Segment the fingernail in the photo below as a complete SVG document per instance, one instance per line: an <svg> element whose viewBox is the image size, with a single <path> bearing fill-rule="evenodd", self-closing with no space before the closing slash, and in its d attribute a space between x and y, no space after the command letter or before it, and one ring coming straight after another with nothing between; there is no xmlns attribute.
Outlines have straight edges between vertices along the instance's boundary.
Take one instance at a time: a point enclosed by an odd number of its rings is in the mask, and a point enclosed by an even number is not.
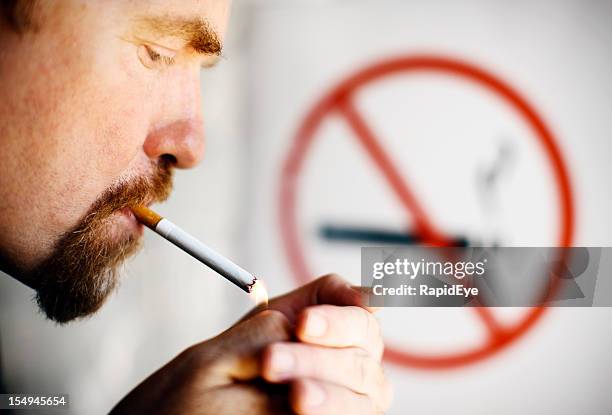
<svg viewBox="0 0 612 415"><path fill-rule="evenodd" d="M322 387L314 382L305 382L304 384L305 388L303 400L303 405L308 408L315 408L320 406L324 403L325 399L325 393Z"/></svg>
<svg viewBox="0 0 612 415"><path fill-rule="evenodd" d="M326 333L328 325L326 318L317 312L309 312L305 325L305 332L307 336L314 337L322 337Z"/></svg>
<svg viewBox="0 0 612 415"><path fill-rule="evenodd" d="M277 374L287 374L293 370L295 363L294 355L283 347L276 347L272 353L271 364L273 372Z"/></svg>

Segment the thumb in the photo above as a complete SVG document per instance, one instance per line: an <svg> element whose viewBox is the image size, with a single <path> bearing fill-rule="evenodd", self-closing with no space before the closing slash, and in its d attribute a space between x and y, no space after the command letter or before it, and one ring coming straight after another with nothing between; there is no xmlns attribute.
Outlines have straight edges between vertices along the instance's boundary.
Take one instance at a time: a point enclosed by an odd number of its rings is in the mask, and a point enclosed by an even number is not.
<svg viewBox="0 0 612 415"><path fill-rule="evenodd" d="M286 316L279 311L271 310L266 310L240 322L210 341L209 345L214 351L214 356L211 360L211 371L233 380L250 380L260 375L260 361L259 356L265 346L271 343L290 340L292 335L292 328Z"/></svg>
<svg viewBox="0 0 612 415"><path fill-rule="evenodd" d="M340 306L356 306L365 307L365 297L360 287L352 287L347 281L335 274L331 274L319 278L289 293L271 300L269 304L268 308L272 310L277 310L283 313L288 318L290 322L295 323L297 315L306 307L319 304L328 304Z"/></svg>

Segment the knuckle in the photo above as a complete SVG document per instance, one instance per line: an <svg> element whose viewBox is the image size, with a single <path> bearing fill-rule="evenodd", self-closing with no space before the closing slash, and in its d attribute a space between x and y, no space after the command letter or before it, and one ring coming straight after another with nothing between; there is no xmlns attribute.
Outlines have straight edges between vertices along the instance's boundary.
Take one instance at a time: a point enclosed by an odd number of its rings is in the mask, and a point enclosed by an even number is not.
<svg viewBox="0 0 612 415"><path fill-rule="evenodd" d="M359 413L369 414L376 415L383 415L384 413L383 411L371 397L365 397L365 399L361 399L355 404L359 405Z"/></svg>
<svg viewBox="0 0 612 415"><path fill-rule="evenodd" d="M369 395L377 396L382 389L385 382L385 378L380 363L361 350L354 352L354 366L356 371L357 387L361 393L365 393Z"/></svg>
<svg viewBox="0 0 612 415"><path fill-rule="evenodd" d="M367 341L373 330L373 325L377 326L374 317L369 312L364 309L359 307L354 308L361 319L361 325L362 329L360 332L360 340Z"/></svg>
<svg viewBox="0 0 612 415"><path fill-rule="evenodd" d="M369 331L371 335L377 338L381 338L381 332L380 325L378 321L374 315L371 312L363 310L367 313L368 319L368 325Z"/></svg>
<svg viewBox="0 0 612 415"><path fill-rule="evenodd" d="M333 360L331 359L326 350L323 350L306 346L299 346L295 348L295 352L297 371L304 376L315 376L320 375L327 376L331 369Z"/></svg>
<svg viewBox="0 0 612 415"><path fill-rule="evenodd" d="M200 373L204 372L210 368L214 360L215 359L211 359L211 352L208 348L206 342L193 345L189 347L179 354L175 360L178 362L180 367L189 368L188 373Z"/></svg>
<svg viewBox="0 0 612 415"><path fill-rule="evenodd" d="M357 385L359 392L364 393L369 389L368 385L370 377L370 365L368 361L368 357L364 353L360 352L356 352L354 358L355 362Z"/></svg>
<svg viewBox="0 0 612 415"><path fill-rule="evenodd" d="M275 310L265 310L257 315L256 318L265 329L271 330L275 332L282 333L290 334L290 323L288 319L282 312Z"/></svg>
<svg viewBox="0 0 612 415"><path fill-rule="evenodd" d="M321 279L342 279L339 274L331 272L331 273L324 274L324 275L319 278Z"/></svg>
<svg viewBox="0 0 612 415"><path fill-rule="evenodd" d="M371 358L369 359L371 366L371 378L375 392L380 392L385 384L385 378L383 370L380 364L377 360Z"/></svg>
<svg viewBox="0 0 612 415"><path fill-rule="evenodd" d="M358 355L357 360L357 367L358 373L357 377L358 383L358 391L364 394L367 389L367 380L368 378L366 358L362 355Z"/></svg>
<svg viewBox="0 0 612 415"><path fill-rule="evenodd" d="M287 320L287 319L283 313L277 310L265 310L257 314L258 318L260 318L266 321L280 321Z"/></svg>
<svg viewBox="0 0 612 415"><path fill-rule="evenodd" d="M373 326L373 337L376 356L380 359L381 358L385 348L384 341L382 335L382 331L380 325L375 317L371 315L371 319L373 320L372 328Z"/></svg>
<svg viewBox="0 0 612 415"><path fill-rule="evenodd" d="M382 336L379 336L379 338L377 348L377 355L379 359L380 360L384 354L385 346L384 339L383 341Z"/></svg>
<svg viewBox="0 0 612 415"><path fill-rule="evenodd" d="M322 276L318 278L319 282L324 284L333 283L340 283L338 282L344 283L345 281L346 280L339 275L335 273L330 273Z"/></svg>
<svg viewBox="0 0 612 415"><path fill-rule="evenodd" d="M271 353L276 354L291 354L297 362L295 363L300 363L302 359L309 359L309 350L303 347L299 344L288 342L281 342L279 343L274 343L270 345Z"/></svg>
<svg viewBox="0 0 612 415"><path fill-rule="evenodd" d="M358 308L362 319L362 325L363 329L359 339L366 344L372 345L374 355L377 357L381 356L384 349L384 343L382 337L382 332L378 321L374 315L365 309Z"/></svg>

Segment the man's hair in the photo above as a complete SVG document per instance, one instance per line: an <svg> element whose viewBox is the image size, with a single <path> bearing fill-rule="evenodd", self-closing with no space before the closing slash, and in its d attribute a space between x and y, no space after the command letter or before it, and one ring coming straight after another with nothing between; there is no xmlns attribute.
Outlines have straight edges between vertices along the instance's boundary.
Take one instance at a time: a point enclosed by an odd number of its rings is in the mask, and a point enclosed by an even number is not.
<svg viewBox="0 0 612 415"><path fill-rule="evenodd" d="M36 30L36 25L34 19L34 10L38 1L39 0L0 0L0 11L4 19L11 29L19 33L23 33L29 30Z"/></svg>

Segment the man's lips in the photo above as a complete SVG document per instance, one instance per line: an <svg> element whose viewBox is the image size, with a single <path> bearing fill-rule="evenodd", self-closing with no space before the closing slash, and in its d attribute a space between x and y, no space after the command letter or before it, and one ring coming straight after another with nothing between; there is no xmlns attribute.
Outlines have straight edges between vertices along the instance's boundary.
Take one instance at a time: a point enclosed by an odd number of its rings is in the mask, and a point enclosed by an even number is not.
<svg viewBox="0 0 612 415"><path fill-rule="evenodd" d="M144 226L137 219L132 211L129 207L125 207L118 212L122 218L129 228L131 230L139 235L143 234Z"/></svg>

